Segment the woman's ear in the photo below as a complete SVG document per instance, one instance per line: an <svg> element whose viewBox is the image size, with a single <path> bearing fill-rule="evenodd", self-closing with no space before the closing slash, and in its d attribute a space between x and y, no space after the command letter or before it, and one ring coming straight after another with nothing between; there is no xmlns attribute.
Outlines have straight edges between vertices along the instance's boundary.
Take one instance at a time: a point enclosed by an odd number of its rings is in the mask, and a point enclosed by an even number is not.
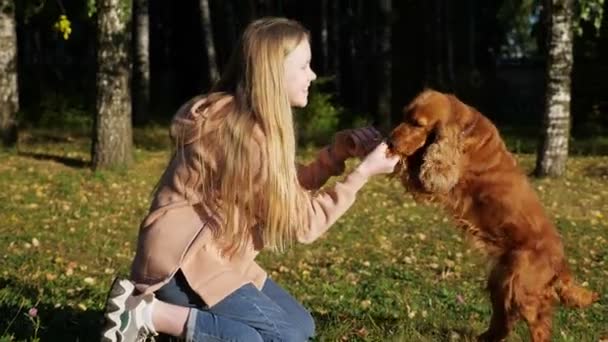
<svg viewBox="0 0 608 342"><path fill-rule="evenodd" d="M461 175L462 149L462 139L458 125L454 124L438 124L435 130L435 141L429 145L423 157L423 162L420 169L419 178L422 185L425 190L431 193L443 194L449 192L457 183Z"/></svg>

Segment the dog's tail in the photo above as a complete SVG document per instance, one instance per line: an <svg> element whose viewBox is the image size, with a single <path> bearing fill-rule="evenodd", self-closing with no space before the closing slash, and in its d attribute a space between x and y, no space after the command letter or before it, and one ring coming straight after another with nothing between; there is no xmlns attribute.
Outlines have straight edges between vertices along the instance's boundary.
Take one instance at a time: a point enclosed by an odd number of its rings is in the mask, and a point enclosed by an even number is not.
<svg viewBox="0 0 608 342"><path fill-rule="evenodd" d="M559 273L555 289L562 304L569 307L582 308L589 306L599 298L599 294L584 287L576 283L573 278L568 266L564 263L561 272Z"/></svg>

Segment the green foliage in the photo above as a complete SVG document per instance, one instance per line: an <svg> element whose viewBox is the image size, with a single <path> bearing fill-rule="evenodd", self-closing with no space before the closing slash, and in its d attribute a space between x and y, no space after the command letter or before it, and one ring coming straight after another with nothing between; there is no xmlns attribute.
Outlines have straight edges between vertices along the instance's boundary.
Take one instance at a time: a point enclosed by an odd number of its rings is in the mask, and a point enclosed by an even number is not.
<svg viewBox="0 0 608 342"><path fill-rule="evenodd" d="M310 144L322 144L331 141L332 137L338 126L339 118L343 111L342 108L332 103L332 95L321 91L322 86L332 80L328 78L320 78L313 83L310 90L309 100L308 105L304 108L295 111L299 142L305 145Z"/></svg>
<svg viewBox="0 0 608 342"><path fill-rule="evenodd" d="M39 113L20 113L24 116L20 118L20 122L31 122L30 117L36 117L37 119L32 126L54 129L63 129L71 131L75 131L81 133L90 133L93 125L93 113L86 109L83 104L78 104L78 100L68 98L59 94L53 95L49 93L44 98L37 109Z"/></svg>
<svg viewBox="0 0 608 342"><path fill-rule="evenodd" d="M58 32L62 36L64 40L68 39L72 32L72 24L68 17L65 9L62 0L57 0L49 4L46 0L24 0L22 5L23 7L23 19L26 24L29 22L32 17L39 15L42 13L46 15L54 15L54 11L59 13L57 18L52 25L52 29ZM58 6L55 8L52 6L54 5Z"/></svg>
<svg viewBox="0 0 608 342"><path fill-rule="evenodd" d="M96 12L96 1L94 0L87 0L87 13L89 17L92 17Z"/></svg>
<svg viewBox="0 0 608 342"><path fill-rule="evenodd" d="M515 49L521 51L525 56L537 52L536 39L535 35L539 34L539 29L534 27L540 25L545 25L540 20L542 0L511 0L513 1L503 1L497 15L498 21L505 31L505 43L502 48L508 53ZM595 31L596 35L599 35L603 16L603 10L604 0L579 0L574 2L574 13L573 24L575 33L579 36L583 34L583 22L591 23Z"/></svg>
<svg viewBox="0 0 608 342"><path fill-rule="evenodd" d="M61 14L63 15L60 15L57 21L54 25L53 28L61 34L64 40L67 40L72 32L71 23L65 14Z"/></svg>
<svg viewBox="0 0 608 342"><path fill-rule="evenodd" d="M39 122L40 127L52 128L68 128L73 131L84 132L90 132L93 124L93 118L91 114L75 108L61 111L45 111Z"/></svg>
<svg viewBox="0 0 608 342"><path fill-rule="evenodd" d="M577 4L576 12L577 16L575 22L575 30L578 35L583 35L583 30L581 24L583 21L588 22L592 24L595 30L596 35L599 36L603 15L603 5L605 0L579 0L574 2Z"/></svg>
<svg viewBox="0 0 608 342"><path fill-rule="evenodd" d="M29 1L25 2L24 7L24 21L26 24L29 22L30 18L36 15L42 11L47 1L43 0L31 0L33 1Z"/></svg>
<svg viewBox="0 0 608 342"><path fill-rule="evenodd" d="M532 34L533 26L538 20L538 12L539 0L513 0L511 1L504 1L498 11L497 16L498 21L504 29L506 35L504 49L518 49L525 55L534 53L537 49L535 37Z"/></svg>
<svg viewBox="0 0 608 342"><path fill-rule="evenodd" d="M608 156L608 139L604 131L595 124L588 128L582 127L573 132L569 140L569 154L572 156ZM536 154L538 147L538 140L539 128L535 126L501 126L499 129L506 144L509 150L515 153Z"/></svg>

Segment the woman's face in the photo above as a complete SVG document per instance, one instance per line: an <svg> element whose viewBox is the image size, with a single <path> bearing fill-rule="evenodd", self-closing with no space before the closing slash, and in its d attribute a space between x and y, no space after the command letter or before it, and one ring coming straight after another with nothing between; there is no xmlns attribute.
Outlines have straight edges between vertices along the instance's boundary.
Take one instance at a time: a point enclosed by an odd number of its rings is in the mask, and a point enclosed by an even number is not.
<svg viewBox="0 0 608 342"><path fill-rule="evenodd" d="M286 89L289 100L291 106L296 107L304 107L307 103L308 91L311 81L316 80L316 75L312 70L310 66L311 58L311 52L310 45L307 39L303 39L286 57L284 63L284 77Z"/></svg>

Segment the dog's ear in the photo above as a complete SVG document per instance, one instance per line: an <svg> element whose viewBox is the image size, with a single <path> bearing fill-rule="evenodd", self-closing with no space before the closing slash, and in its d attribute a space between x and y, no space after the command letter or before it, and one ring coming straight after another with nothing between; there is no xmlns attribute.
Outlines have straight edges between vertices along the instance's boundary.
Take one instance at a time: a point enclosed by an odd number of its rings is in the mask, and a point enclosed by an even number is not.
<svg viewBox="0 0 608 342"><path fill-rule="evenodd" d="M442 194L449 192L457 183L461 175L462 152L462 137L460 128L453 120L449 120L448 123L438 123L434 131L435 137L435 141L429 145L423 157L423 162L420 169L419 178L422 185L425 190L431 193Z"/></svg>

